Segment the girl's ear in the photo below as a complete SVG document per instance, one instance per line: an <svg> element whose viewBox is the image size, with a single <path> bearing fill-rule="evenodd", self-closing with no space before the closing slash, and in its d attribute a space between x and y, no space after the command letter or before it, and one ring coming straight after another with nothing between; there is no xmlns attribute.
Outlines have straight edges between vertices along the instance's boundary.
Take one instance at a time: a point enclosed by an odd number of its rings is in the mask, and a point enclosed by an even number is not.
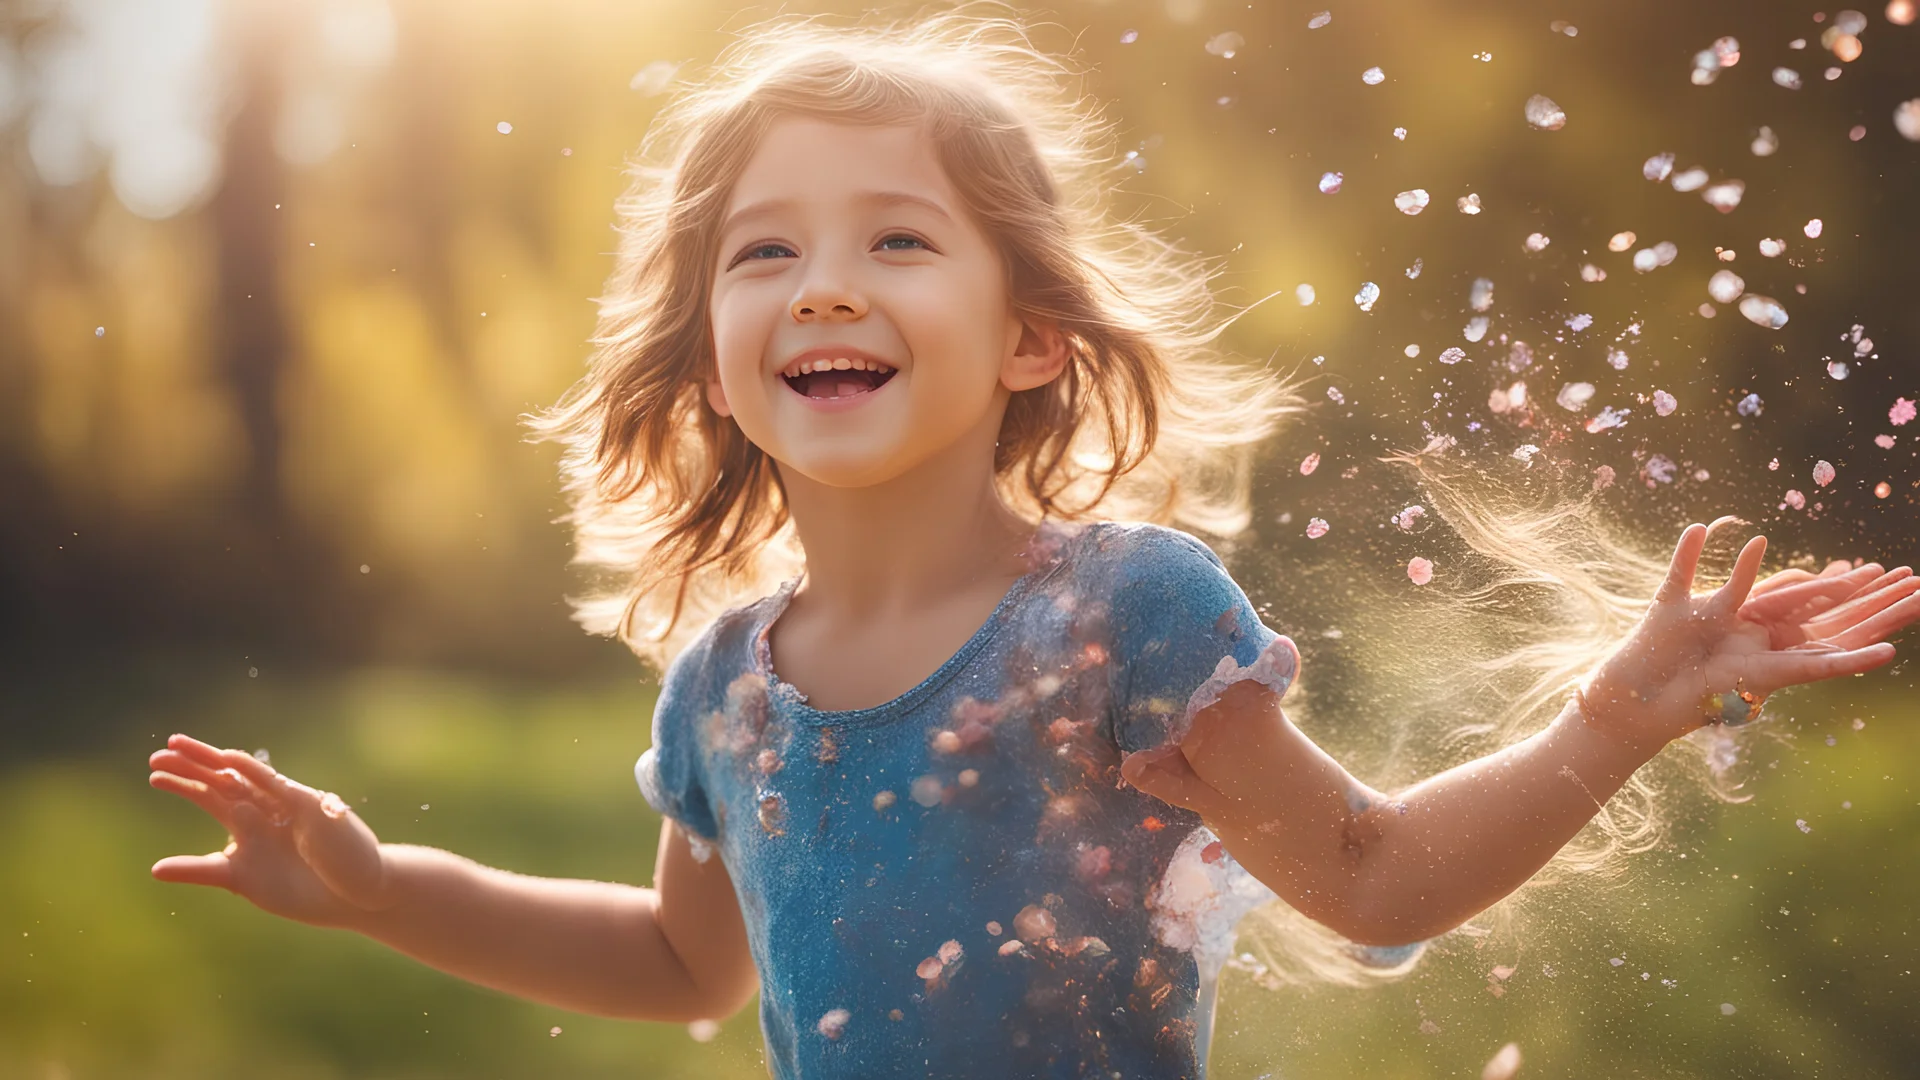
<svg viewBox="0 0 1920 1080"><path fill-rule="evenodd" d="M716 414L722 417L731 417L731 411L725 395L724 388L716 376L708 376L705 384L706 396L710 406Z"/></svg>
<svg viewBox="0 0 1920 1080"><path fill-rule="evenodd" d="M1056 321L1026 318L1021 320L1020 335L1013 352L1002 365L1001 381L1009 390L1017 392L1045 385L1059 376L1072 356L1067 335Z"/></svg>

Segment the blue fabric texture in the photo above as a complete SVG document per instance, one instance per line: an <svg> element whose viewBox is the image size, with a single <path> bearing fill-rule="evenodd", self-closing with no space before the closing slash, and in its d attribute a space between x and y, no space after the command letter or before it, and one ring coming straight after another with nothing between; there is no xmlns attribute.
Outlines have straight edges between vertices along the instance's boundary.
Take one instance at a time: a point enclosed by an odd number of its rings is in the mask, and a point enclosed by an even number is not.
<svg viewBox="0 0 1920 1080"><path fill-rule="evenodd" d="M723 615L669 667L654 715L653 743L635 768L645 798L723 860L735 885L762 984L760 1015L772 1074L781 1079L889 1076L1200 1078L1212 1023L1213 987L1240 914L1273 896L1236 865L1194 816L1120 782L1120 755L1180 737L1197 690L1231 682L1264 657L1268 684L1283 692L1298 660L1292 644L1265 627L1213 551L1185 532L1147 524L1048 525L1030 548L1030 567L972 639L921 684L877 708L820 712L773 672L767 635L796 586Z"/></svg>

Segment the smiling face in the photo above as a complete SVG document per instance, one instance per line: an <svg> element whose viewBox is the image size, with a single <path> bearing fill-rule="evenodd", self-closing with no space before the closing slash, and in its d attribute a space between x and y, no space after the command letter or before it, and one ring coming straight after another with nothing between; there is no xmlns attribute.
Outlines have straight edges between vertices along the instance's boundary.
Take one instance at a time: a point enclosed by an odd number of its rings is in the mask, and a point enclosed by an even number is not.
<svg viewBox="0 0 1920 1080"><path fill-rule="evenodd" d="M990 468L993 445L1010 392L1041 385L1058 373L1067 353L1055 330L1030 330L1010 308L1002 260L992 242L966 214L929 138L919 127L868 127L791 117L774 122L733 188L717 248L709 315L717 362L707 395L716 412L732 416L748 439L777 462L790 485L798 476L833 487L868 487L898 478L941 454L973 454Z"/></svg>

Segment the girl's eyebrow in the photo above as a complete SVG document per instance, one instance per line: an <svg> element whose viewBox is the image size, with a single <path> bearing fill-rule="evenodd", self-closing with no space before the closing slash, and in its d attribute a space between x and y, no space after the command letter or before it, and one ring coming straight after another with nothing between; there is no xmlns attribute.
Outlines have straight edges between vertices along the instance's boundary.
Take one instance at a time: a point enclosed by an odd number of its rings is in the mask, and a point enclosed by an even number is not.
<svg viewBox="0 0 1920 1080"><path fill-rule="evenodd" d="M889 191L868 191L854 194L854 201L861 204L886 206L897 205L914 205L927 209L951 223L953 219L950 213L938 203L925 197L905 192ZM722 228L723 235L746 220L794 208L797 204L795 199L778 198L759 202L737 210L724 221Z"/></svg>

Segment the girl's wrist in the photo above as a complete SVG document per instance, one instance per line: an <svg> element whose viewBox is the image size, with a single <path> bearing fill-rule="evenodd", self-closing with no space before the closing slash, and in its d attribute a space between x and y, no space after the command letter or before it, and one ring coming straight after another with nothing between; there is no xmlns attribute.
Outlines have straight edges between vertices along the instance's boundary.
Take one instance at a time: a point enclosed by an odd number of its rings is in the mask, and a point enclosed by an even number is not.
<svg viewBox="0 0 1920 1080"><path fill-rule="evenodd" d="M1650 708L1650 703L1633 701L1634 708L1619 700L1617 695L1590 693L1590 686L1576 685L1566 710L1574 715L1571 722L1634 761L1634 768L1652 759L1672 740L1662 734L1654 734L1662 725L1650 722L1651 717L1644 715Z"/></svg>

